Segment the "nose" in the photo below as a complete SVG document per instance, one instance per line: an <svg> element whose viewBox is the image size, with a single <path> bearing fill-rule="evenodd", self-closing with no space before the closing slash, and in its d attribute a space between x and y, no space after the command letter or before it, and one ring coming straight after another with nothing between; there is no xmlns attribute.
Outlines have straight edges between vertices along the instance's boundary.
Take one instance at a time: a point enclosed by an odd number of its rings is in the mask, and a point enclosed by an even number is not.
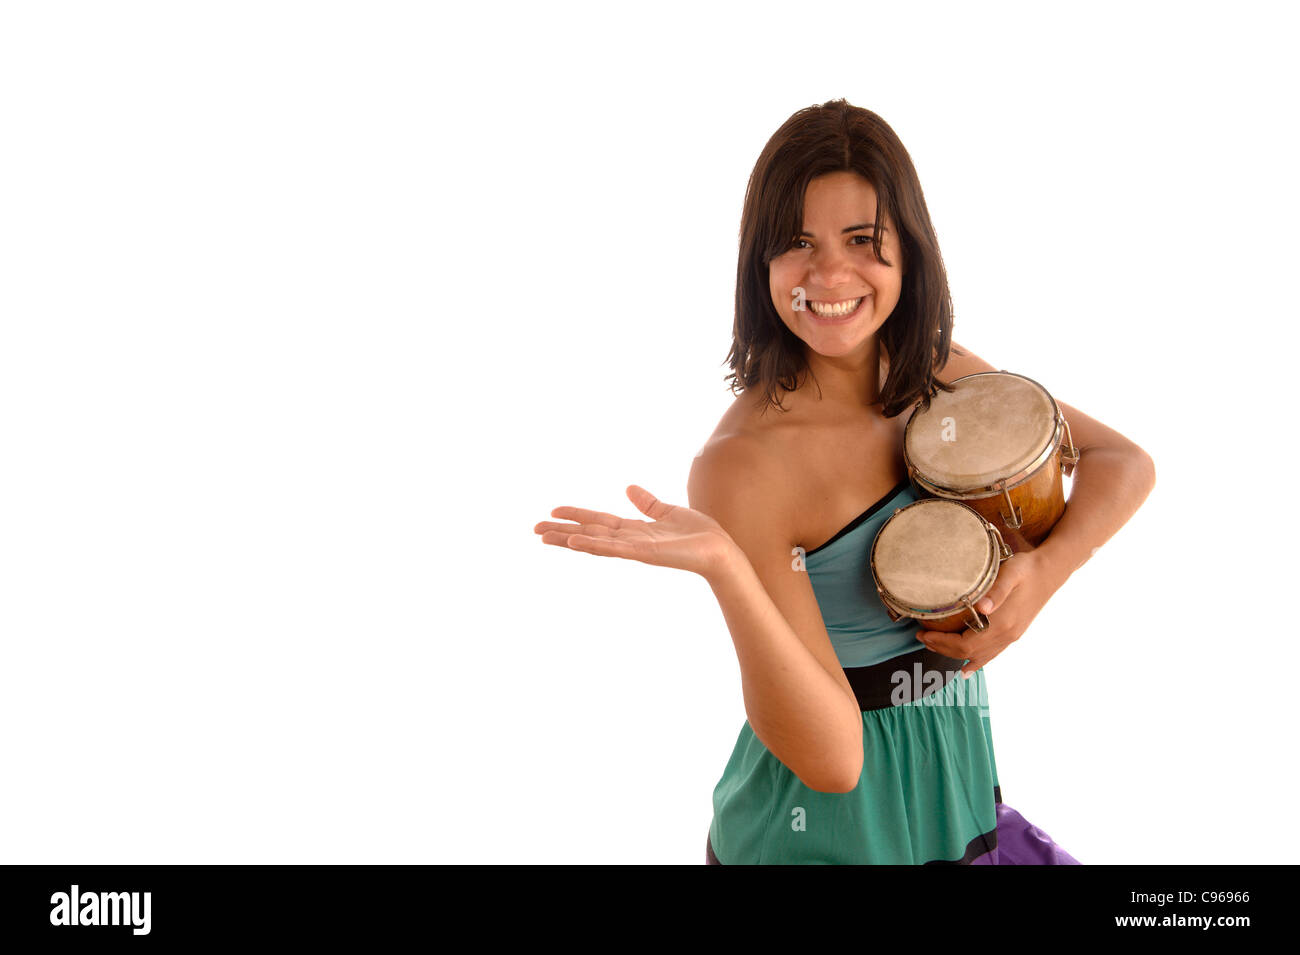
<svg viewBox="0 0 1300 955"><path fill-rule="evenodd" d="M810 284L830 289L853 280L852 260L846 249L831 243L815 249L810 257Z"/></svg>

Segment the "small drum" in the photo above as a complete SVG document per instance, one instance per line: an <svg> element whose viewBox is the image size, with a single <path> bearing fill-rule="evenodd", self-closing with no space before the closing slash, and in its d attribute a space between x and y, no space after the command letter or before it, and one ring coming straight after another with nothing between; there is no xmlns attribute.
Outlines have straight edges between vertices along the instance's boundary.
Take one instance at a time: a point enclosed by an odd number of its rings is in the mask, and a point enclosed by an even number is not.
<svg viewBox="0 0 1300 955"><path fill-rule="evenodd" d="M906 616L924 622L926 629L948 632L985 629L989 621L973 607L994 585L1001 561L1013 556L996 527L968 506L958 502L932 498L918 500L894 511L878 532L871 550L870 564L879 597L894 621Z"/></svg>
<svg viewBox="0 0 1300 955"><path fill-rule="evenodd" d="M998 528L1013 553L1028 550L1041 543L1065 511L1062 475L1070 475L1079 456L1070 436L1069 426L1052 396L1038 383L1022 375L1001 371L971 374L953 381L954 392L937 391L928 409L916 408L905 427L904 459L913 483L922 493L967 504Z"/></svg>

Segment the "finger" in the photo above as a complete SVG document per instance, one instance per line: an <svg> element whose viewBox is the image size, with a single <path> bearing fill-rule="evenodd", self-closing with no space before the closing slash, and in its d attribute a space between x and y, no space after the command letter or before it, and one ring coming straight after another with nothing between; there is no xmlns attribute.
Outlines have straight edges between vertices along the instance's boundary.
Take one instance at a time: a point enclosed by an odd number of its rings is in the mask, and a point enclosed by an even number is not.
<svg viewBox="0 0 1300 955"><path fill-rule="evenodd" d="M645 556L643 542L631 541L610 537L596 537L578 534L568 536L568 548L600 556L608 556L641 561Z"/></svg>
<svg viewBox="0 0 1300 955"><path fill-rule="evenodd" d="M918 638L932 651L947 657L957 659L965 659L965 654L961 652L962 638L954 633L923 630L918 633Z"/></svg>
<svg viewBox="0 0 1300 955"><path fill-rule="evenodd" d="M538 534L557 533L565 535L578 534L585 534L591 536L610 536L619 533L618 529L611 528L604 525L593 523L584 524L549 522L538 522L533 531Z"/></svg>
<svg viewBox="0 0 1300 955"><path fill-rule="evenodd" d="M981 632L970 629L963 631L960 638L949 655L955 659L985 661L990 658L987 651L993 646L998 645L999 637L991 626Z"/></svg>
<svg viewBox="0 0 1300 955"><path fill-rule="evenodd" d="M1009 588L999 588L996 583L991 590L975 604L976 610L987 616L996 610L1005 598Z"/></svg>
<svg viewBox="0 0 1300 955"><path fill-rule="evenodd" d="M660 501L652 494L638 485L629 485L625 492L634 505L643 513L655 520L660 520L674 508Z"/></svg>
<svg viewBox="0 0 1300 955"><path fill-rule="evenodd" d="M977 610L987 616L998 609L1016 587L1014 576L1010 574L1001 574L986 594L975 605Z"/></svg>
<svg viewBox="0 0 1300 955"><path fill-rule="evenodd" d="M965 649L967 657L976 652L982 652L995 647L1000 650L1019 637L1013 635L1013 631L1010 625L1010 621L1005 620L1000 623L990 618L988 626L983 631L978 631L968 628L962 633L962 645Z"/></svg>
<svg viewBox="0 0 1300 955"><path fill-rule="evenodd" d="M629 521L616 515L582 508L564 506L553 509L549 516L574 521L586 525L600 525L616 529L635 523L642 523L637 521Z"/></svg>
<svg viewBox="0 0 1300 955"><path fill-rule="evenodd" d="M567 549L569 545L569 539L575 535L566 532L552 531L547 531L541 535L541 543L562 547Z"/></svg>
<svg viewBox="0 0 1300 955"><path fill-rule="evenodd" d="M608 539L629 540L629 531L612 529L599 524L585 525L566 524L568 525L555 525L549 530L542 534L543 543L555 543L561 546L571 546L570 542L572 538L579 537L590 539Z"/></svg>

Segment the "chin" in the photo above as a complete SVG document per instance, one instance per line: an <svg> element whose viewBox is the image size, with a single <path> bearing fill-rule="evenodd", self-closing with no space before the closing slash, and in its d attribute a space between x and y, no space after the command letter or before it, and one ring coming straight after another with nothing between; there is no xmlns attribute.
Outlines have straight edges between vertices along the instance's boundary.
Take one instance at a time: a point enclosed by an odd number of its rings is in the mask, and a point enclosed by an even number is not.
<svg viewBox="0 0 1300 955"><path fill-rule="evenodd" d="M811 342L804 339L804 343L808 349L825 358L840 358L848 356L860 351L869 343L870 335L855 341L826 342L828 341Z"/></svg>

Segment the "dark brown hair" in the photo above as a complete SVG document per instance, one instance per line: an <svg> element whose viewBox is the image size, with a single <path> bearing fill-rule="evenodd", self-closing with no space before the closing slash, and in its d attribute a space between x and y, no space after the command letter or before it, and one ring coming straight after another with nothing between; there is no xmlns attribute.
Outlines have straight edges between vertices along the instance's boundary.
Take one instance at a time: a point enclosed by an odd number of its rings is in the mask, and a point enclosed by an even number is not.
<svg viewBox="0 0 1300 955"><path fill-rule="evenodd" d="M731 390L762 389L764 412L770 404L782 409L779 391L793 391L808 368L803 342L788 329L773 305L769 283L769 262L786 251L803 227L803 202L807 185L818 176L841 171L857 172L872 184L877 196L876 228L871 236L875 254L886 265L879 242L886 213L900 238L905 268L899 302L877 334L888 361L888 374L879 392L885 416L893 417L920 399L926 408L936 388L952 391L933 374L947 363L951 346L952 307L946 272L915 168L899 138L882 118L841 98L797 111L767 142L750 176L741 220L732 346L727 360Z"/></svg>

